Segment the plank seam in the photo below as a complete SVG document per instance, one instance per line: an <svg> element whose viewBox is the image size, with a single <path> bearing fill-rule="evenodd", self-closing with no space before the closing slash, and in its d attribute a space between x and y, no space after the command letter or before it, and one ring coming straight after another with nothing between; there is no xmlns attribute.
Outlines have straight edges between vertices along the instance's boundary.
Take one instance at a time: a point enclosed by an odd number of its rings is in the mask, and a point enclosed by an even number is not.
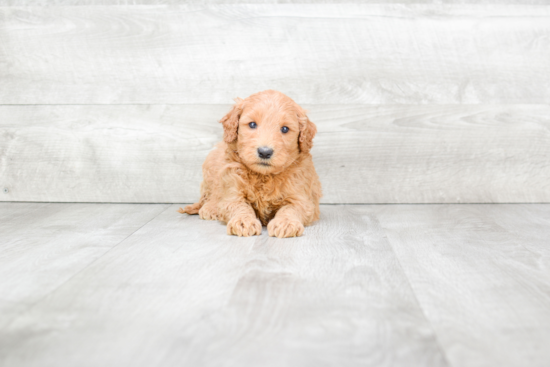
<svg viewBox="0 0 550 367"><path fill-rule="evenodd" d="M416 291L413 286L410 280L408 275L405 271L399 258L395 250L389 237L386 233L386 229L382 225L377 215L375 219L380 228L383 232L389 246L398 264L401 271L405 277L414 298L423 316L430 327L432 331L435 342L442 355L443 359L447 366L451 367L452 365L449 360L445 350L442 345L438 337L438 335L434 326L428 317L418 298Z"/></svg>

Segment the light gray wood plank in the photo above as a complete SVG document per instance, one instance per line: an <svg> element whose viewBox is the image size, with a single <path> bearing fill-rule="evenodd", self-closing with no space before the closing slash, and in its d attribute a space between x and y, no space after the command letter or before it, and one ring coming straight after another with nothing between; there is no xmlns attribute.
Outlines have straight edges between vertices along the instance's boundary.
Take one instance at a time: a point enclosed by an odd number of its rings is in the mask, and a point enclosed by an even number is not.
<svg viewBox="0 0 550 367"><path fill-rule="evenodd" d="M537 5L345 4L223 4L219 5L69 6L5 7L0 8L0 104L215 103L229 103L234 96L246 96L263 89L276 89L286 93L301 103L332 104L344 103L421 104L487 103L492 104L525 103L547 103L550 98L550 72L550 7Z"/></svg>
<svg viewBox="0 0 550 367"><path fill-rule="evenodd" d="M222 137L223 129L217 121L229 110L230 105L212 106L147 106L0 106L0 115L5 116L0 123L0 129L4 132L0 137L0 198L5 201L129 202L183 202L190 202L200 197L201 166L208 153Z"/></svg>
<svg viewBox="0 0 550 367"><path fill-rule="evenodd" d="M169 366L173 365L208 366L447 366L446 362L390 247L374 216L351 207L322 207L322 220L307 229L303 238L281 240L267 237L266 229L261 237L241 238L226 235L224 226L217 222L200 221L196 216L178 215L176 205L171 207L11 324L2 334L5 348L0 349L0 364L13 366Z"/></svg>
<svg viewBox="0 0 550 367"><path fill-rule="evenodd" d="M480 105L414 106L307 105L311 119L319 126L313 153L315 164L323 185L323 203L429 203L502 202L550 202L550 105ZM134 105L130 106L0 106L0 130L0 201L130 202L193 202L198 200L202 161L220 138L223 130L217 121L230 109L229 105Z"/></svg>
<svg viewBox="0 0 550 367"><path fill-rule="evenodd" d="M15 202L11 203L0 203L0 228L6 230L9 226L9 222L17 222L23 220L27 218L31 215L40 213L40 215L43 215L43 211L51 204L47 203L20 203Z"/></svg>
<svg viewBox="0 0 550 367"><path fill-rule="evenodd" d="M315 142L314 157L328 203L459 203L550 202L550 190L550 109L549 105L491 106L379 106L350 108L346 106L326 106L310 114L318 124L320 133Z"/></svg>
<svg viewBox="0 0 550 367"><path fill-rule="evenodd" d="M550 205L445 205L441 206L379 206L377 210L381 223L427 317L435 329L437 337L451 365L458 366L547 366L550 360L550 261Z"/></svg>
<svg viewBox="0 0 550 367"><path fill-rule="evenodd" d="M0 203L0 327L6 326L19 314L31 307L107 252L166 208L166 205L92 204L60 204Z"/></svg>
<svg viewBox="0 0 550 367"><path fill-rule="evenodd" d="M54 5L71 6L108 5L114 6L131 5L168 5L197 4L207 5L212 4L334 4L340 2L335 0L203 0L199 1L185 0L0 0L0 6L50 6ZM379 4L479 4L494 4L499 5L508 4L517 5L521 4L526 5L550 5L550 0L346 0L346 3Z"/></svg>

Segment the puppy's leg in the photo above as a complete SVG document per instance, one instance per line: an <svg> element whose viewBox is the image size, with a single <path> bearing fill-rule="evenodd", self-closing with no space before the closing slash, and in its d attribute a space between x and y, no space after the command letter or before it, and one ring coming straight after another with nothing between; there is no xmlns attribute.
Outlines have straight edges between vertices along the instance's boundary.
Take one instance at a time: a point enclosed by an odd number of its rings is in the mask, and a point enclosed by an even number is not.
<svg viewBox="0 0 550 367"><path fill-rule="evenodd" d="M250 205L244 202L223 202L225 203L220 203L219 210L223 215L227 224L227 234L230 235L244 236L261 235L262 228L262 224L257 218L254 211Z"/></svg>
<svg viewBox="0 0 550 367"><path fill-rule="evenodd" d="M218 219L217 208L217 202L213 200L209 200L211 201L206 202L199 211L199 217L204 220L216 220Z"/></svg>
<svg viewBox="0 0 550 367"><path fill-rule="evenodd" d="M273 219L269 222L267 227L269 236L281 238L294 237L298 237L302 235L304 231L304 224L306 225L310 223L311 210L310 206L305 203L301 203L299 204L292 204L286 205L280 208Z"/></svg>

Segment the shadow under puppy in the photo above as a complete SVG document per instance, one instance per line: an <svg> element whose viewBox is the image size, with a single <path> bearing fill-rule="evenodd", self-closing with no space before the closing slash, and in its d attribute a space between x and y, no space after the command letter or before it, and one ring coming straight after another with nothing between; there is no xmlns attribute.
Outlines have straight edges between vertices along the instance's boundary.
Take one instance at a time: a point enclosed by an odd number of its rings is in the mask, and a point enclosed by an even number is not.
<svg viewBox="0 0 550 367"><path fill-rule="evenodd" d="M269 236L284 237L293 237L302 235L306 226L319 219L319 200L322 195L320 182L314 167L310 151L313 145L312 140L316 133L316 127L309 119L304 110L289 97L278 91L268 90L251 95L245 99L236 99L236 103L228 114L221 119L225 133L223 139L207 157L203 165L203 181L201 185L201 197L199 202L178 210L180 213L199 214L201 219L223 221L227 223L227 234L244 236L261 235L262 224L267 226Z"/></svg>

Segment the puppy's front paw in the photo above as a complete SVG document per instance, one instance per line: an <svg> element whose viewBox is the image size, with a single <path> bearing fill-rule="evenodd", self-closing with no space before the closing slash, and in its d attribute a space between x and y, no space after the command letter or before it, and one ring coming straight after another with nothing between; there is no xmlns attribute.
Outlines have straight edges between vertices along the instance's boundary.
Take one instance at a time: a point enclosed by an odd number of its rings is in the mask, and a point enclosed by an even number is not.
<svg viewBox="0 0 550 367"><path fill-rule="evenodd" d="M217 210L215 206L206 204L199 211L199 217L204 220L216 220L218 219Z"/></svg>
<svg viewBox="0 0 550 367"><path fill-rule="evenodd" d="M246 236L261 235L262 229L262 225L260 221L256 218L251 216L245 216L243 217L235 217L230 220L227 225L227 234L241 236Z"/></svg>
<svg viewBox="0 0 550 367"><path fill-rule="evenodd" d="M286 218L275 218L269 222L267 227L269 236L272 236L280 238L294 237L298 237L302 235L304 231L304 226L299 220Z"/></svg>

